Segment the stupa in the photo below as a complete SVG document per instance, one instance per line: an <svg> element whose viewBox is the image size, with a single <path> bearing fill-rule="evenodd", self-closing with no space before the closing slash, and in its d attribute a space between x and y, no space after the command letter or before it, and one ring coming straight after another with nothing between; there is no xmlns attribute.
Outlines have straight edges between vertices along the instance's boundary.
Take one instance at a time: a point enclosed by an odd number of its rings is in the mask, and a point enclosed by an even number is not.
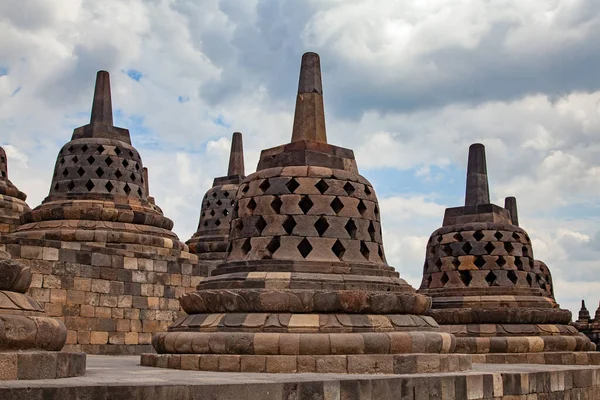
<svg viewBox="0 0 600 400"><path fill-rule="evenodd" d="M232 216L227 259L198 285L198 290L181 297L181 306L188 314L171 325L168 331L154 335L153 346L159 354L142 355L142 365L189 369L252 372L311 372L390 373L462 370L470 368L470 359L464 355L443 354L454 350L454 335L441 332L437 323L426 314L432 300L419 294L388 265L384 255L377 198L371 184L359 174L352 150L328 144L326 136L319 55L307 52L302 59L291 143L262 151L256 172L242 180L236 196L237 202Z"/></svg>
<svg viewBox="0 0 600 400"><path fill-rule="evenodd" d="M213 187L208 190L203 198L197 231L186 243L189 247L190 251L198 256L199 263L207 268L208 273L225 260L227 253L230 223L235 203L235 198L240 182L245 178L243 153L242 134L236 131L232 137L228 171L227 176L214 178Z"/></svg>
<svg viewBox="0 0 600 400"><path fill-rule="evenodd" d="M30 293L53 316L62 317L68 331L67 348L93 353L125 354L149 351L152 333L164 330L181 313L177 298L197 285L203 272L197 264L197 259L171 230L174 223L163 215L159 208L149 202L147 181L144 176L142 160L137 150L132 146L128 129L114 127L108 71L99 71L97 76L90 123L74 130L71 140L62 147L57 158L49 194L39 206L22 214L20 218L21 225L13 232L3 237L7 252L31 267L34 279Z"/></svg>
<svg viewBox="0 0 600 400"><path fill-rule="evenodd" d="M0 380L31 379L50 379L77 376L85 374L85 353L60 352L66 340L67 332L64 324L59 320L47 317L41 304L25 293L32 282L32 273L29 267L13 260L7 252L0 250ZM0 235L13 231L18 225L20 212L30 210L25 202L26 196L8 178L6 152L0 147Z"/></svg>
<svg viewBox="0 0 600 400"><path fill-rule="evenodd" d="M590 350L594 347L587 338L570 325L571 311L561 309L554 299L548 270L544 263L535 262L530 238L525 230L519 227L515 201L509 200L507 209L491 204L489 194L485 150L483 144L472 144L469 150L465 206L446 209L442 227L434 232L428 241L422 282L419 293L433 297L433 304L429 313L441 326L444 331L455 335L457 342L456 351L463 353L511 353L577 351Z"/></svg>
<svg viewBox="0 0 600 400"><path fill-rule="evenodd" d="M581 333L585 334L597 347L600 346L600 306L596 309L595 313L594 318L591 318L590 313L585 305L585 301L583 299L581 303L581 308L578 314L578 318L573 324L574 327L578 329Z"/></svg>

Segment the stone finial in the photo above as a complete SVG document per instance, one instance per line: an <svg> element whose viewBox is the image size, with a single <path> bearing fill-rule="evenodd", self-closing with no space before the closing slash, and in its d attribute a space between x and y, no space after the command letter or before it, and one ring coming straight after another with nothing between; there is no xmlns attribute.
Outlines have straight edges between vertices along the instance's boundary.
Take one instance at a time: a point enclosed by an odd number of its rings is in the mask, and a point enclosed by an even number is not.
<svg viewBox="0 0 600 400"><path fill-rule="evenodd" d="M301 65L292 136L292 142L306 140L327 143L325 122L321 76L320 61L319 55L315 53L309 52L303 55Z"/></svg>
<svg viewBox="0 0 600 400"><path fill-rule="evenodd" d="M143 167L143 171L144 187L144 191L145 191L147 196L149 197L150 196L149 191L149 186L148 173L148 169L147 167Z"/></svg>
<svg viewBox="0 0 600 400"><path fill-rule="evenodd" d="M1 147L0 148L0 179L4 180L8 178L7 167L7 158L5 150Z"/></svg>
<svg viewBox="0 0 600 400"><path fill-rule="evenodd" d="M489 204L490 202L485 152L484 144L476 143L469 146L469 151L467 173L467 179L465 201L465 206L475 206L483 204Z"/></svg>
<svg viewBox="0 0 600 400"><path fill-rule="evenodd" d="M519 226L518 217L517 202L515 197L511 196L512 197L506 197L505 199L505 203L504 208L508 210L509 211L512 224L516 226Z"/></svg>
<svg viewBox="0 0 600 400"><path fill-rule="evenodd" d="M228 176L236 175L243 176L245 175L244 166L243 145L242 138L242 134L239 132L234 132L232 136L232 140L230 154L228 172Z"/></svg>
<svg viewBox="0 0 600 400"><path fill-rule="evenodd" d="M585 301L583 300L582 299L581 306L581 310L579 311L578 320L579 321L588 321L590 318L590 314L585 305Z"/></svg>
<svg viewBox="0 0 600 400"><path fill-rule="evenodd" d="M101 70L97 72L93 102L90 123L100 123L112 126L113 124L112 104L111 100L110 79L109 72Z"/></svg>
<svg viewBox="0 0 600 400"><path fill-rule="evenodd" d="M595 313L594 320L596 322L600 322L600 303Z"/></svg>

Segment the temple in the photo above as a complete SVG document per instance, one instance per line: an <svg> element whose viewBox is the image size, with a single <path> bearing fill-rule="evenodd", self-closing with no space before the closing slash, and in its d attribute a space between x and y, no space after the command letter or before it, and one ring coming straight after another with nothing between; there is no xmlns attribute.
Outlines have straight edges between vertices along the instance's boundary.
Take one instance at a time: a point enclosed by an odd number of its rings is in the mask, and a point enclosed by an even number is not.
<svg viewBox="0 0 600 400"><path fill-rule="evenodd" d="M235 198L240 182L245 178L242 137L241 133L235 132L232 137L228 172L226 176L215 178L212 187L206 193L203 198L197 232L186 242L191 252L197 255L199 264L209 273L219 264L225 261L227 253L230 223L235 203Z"/></svg>
<svg viewBox="0 0 600 400"><path fill-rule="evenodd" d="M573 323L573 326L578 329L581 333L585 334L597 347L600 347L600 306L596 309L595 313L594 318L591 318L590 314L585 305L585 301L583 299L581 303L581 308L578 315L578 319Z"/></svg>
<svg viewBox="0 0 600 400"><path fill-rule="evenodd" d="M177 298L194 288L206 273L197 264L197 259L171 230L174 225L149 198L147 176L144 172L141 156L131 144L129 130L113 126L109 73L100 70L96 80L90 123L74 130L71 141L67 142L59 152L53 173L49 194L39 206L32 210L26 210L20 217L20 225L2 238L8 253L15 259L31 267L33 279L29 294L43 306L49 315L63 318L67 331L66 348L90 353L113 354L133 354L149 351L152 333L162 331L181 314Z"/></svg>
<svg viewBox="0 0 600 400"><path fill-rule="evenodd" d="M535 260L529 236L518 224L516 198L507 198L504 209L490 202L485 151L483 144L472 144L469 149L465 206L446 209L442 227L434 232L428 241L422 282L419 293L432 297L433 303L429 313L442 327L443 331L454 334L457 341L456 351L464 353L512 353L578 351L593 350L595 346L571 325L571 311L561 309L554 299L550 272L543 262Z"/></svg>
<svg viewBox="0 0 600 400"><path fill-rule="evenodd" d="M470 368L470 361L463 355L451 355L455 344L453 334L440 332L438 324L426 314L430 306L430 298L416 293L386 261L383 248L379 207L373 186L359 174L353 151L328 144L326 139L319 55L307 52L302 59L291 143L262 151L256 172L244 179L240 184L232 217L226 261L198 285L198 290L181 297L181 306L188 314L171 325L167 332L154 334L153 344L158 354L142 355L142 365L201 370L281 373L286 372L401 373L422 372L425 367L435 371L458 371Z"/></svg>

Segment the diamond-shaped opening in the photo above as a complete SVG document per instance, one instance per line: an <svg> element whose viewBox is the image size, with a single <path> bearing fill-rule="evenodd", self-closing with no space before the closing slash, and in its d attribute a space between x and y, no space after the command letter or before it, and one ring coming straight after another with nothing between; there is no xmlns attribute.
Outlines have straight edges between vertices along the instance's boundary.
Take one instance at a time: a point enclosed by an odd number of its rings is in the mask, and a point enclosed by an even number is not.
<svg viewBox="0 0 600 400"><path fill-rule="evenodd" d="M293 217L292 216L288 216L282 225L282 226L288 235L291 235L293 231L293 230L297 224Z"/></svg>
<svg viewBox="0 0 600 400"><path fill-rule="evenodd" d="M465 242L461 247L465 254L470 254L470 253L472 249L472 244L471 246L470 242Z"/></svg>
<svg viewBox="0 0 600 400"><path fill-rule="evenodd" d="M504 248L506 252L510 255L512 255L514 250L514 249L513 245L509 242L504 242Z"/></svg>
<svg viewBox="0 0 600 400"><path fill-rule="evenodd" d="M85 152L89 149L87 145L85 144L84 144L81 149L84 153Z"/></svg>
<svg viewBox="0 0 600 400"><path fill-rule="evenodd" d="M252 214L255 209L256 209L257 205L257 204L253 198L251 198L249 202L248 202L246 207Z"/></svg>
<svg viewBox="0 0 600 400"><path fill-rule="evenodd" d="M129 165L129 162L127 160L123 160L122 163L122 164L126 169Z"/></svg>
<svg viewBox="0 0 600 400"><path fill-rule="evenodd" d="M244 194L248 192L249 188L249 185L247 184L246 183L242 189L242 193L244 193Z"/></svg>
<svg viewBox="0 0 600 400"><path fill-rule="evenodd" d="M95 162L95 158L93 156L89 156L87 159L87 161L90 165L94 163Z"/></svg>
<svg viewBox="0 0 600 400"><path fill-rule="evenodd" d="M325 217L321 217L315 222L314 226L320 236L322 236L326 232L330 225Z"/></svg>
<svg viewBox="0 0 600 400"><path fill-rule="evenodd" d="M518 277L516 273L512 270L509 270L507 274L508 279L514 284L516 284L518 280Z"/></svg>
<svg viewBox="0 0 600 400"><path fill-rule="evenodd" d="M275 197L275 199L270 203L270 207L278 214L280 213L281 207L283 203L281 199L279 197Z"/></svg>
<svg viewBox="0 0 600 400"><path fill-rule="evenodd" d="M529 286L531 287L532 285L533 280L532 279L530 274L527 274L526 280L527 280Z"/></svg>
<svg viewBox="0 0 600 400"><path fill-rule="evenodd" d="M104 171L99 167L98 167L95 172L98 177L102 177L104 173Z"/></svg>
<svg viewBox="0 0 600 400"><path fill-rule="evenodd" d="M136 179L136 175L133 173L130 174L130 179L133 181L137 180Z"/></svg>
<svg viewBox="0 0 600 400"><path fill-rule="evenodd" d="M370 189L369 190L369 186L365 184L364 187L364 191L367 196L368 196L372 193Z"/></svg>
<svg viewBox="0 0 600 400"><path fill-rule="evenodd" d="M499 256L496 262L497 265L501 268L503 268L504 265L506 265L506 261L503 256Z"/></svg>
<svg viewBox="0 0 600 400"><path fill-rule="evenodd" d="M73 190L73 189L75 186L74 182L72 181L70 181L67 186L67 187L69 191Z"/></svg>
<svg viewBox="0 0 600 400"><path fill-rule="evenodd" d="M523 246L522 251L523 256L526 257L530 257L529 252L529 250L527 246Z"/></svg>
<svg viewBox="0 0 600 400"><path fill-rule="evenodd" d="M265 179L259 186L259 187L263 192L263 193L267 191L271 185L270 186L269 179Z"/></svg>
<svg viewBox="0 0 600 400"><path fill-rule="evenodd" d="M376 216L380 213L379 212L377 204L374 206L374 213Z"/></svg>
<svg viewBox="0 0 600 400"><path fill-rule="evenodd" d="M100 153L100 154L106 149L101 145L100 144L97 148L98 153Z"/></svg>
<svg viewBox="0 0 600 400"><path fill-rule="evenodd" d="M378 254L381 260L385 262L385 258L382 247L380 244L378 247Z"/></svg>
<svg viewBox="0 0 600 400"><path fill-rule="evenodd" d="M224 216L228 216L230 214L229 210L225 209L222 211L222 213Z"/></svg>
<svg viewBox="0 0 600 400"><path fill-rule="evenodd" d="M488 283L489 286L493 286L495 283L497 278L494 272L490 271L486 276L485 279Z"/></svg>
<svg viewBox="0 0 600 400"><path fill-rule="evenodd" d="M73 156L72 161L74 164L78 162L79 161L77 156Z"/></svg>
<svg viewBox="0 0 600 400"><path fill-rule="evenodd" d="M440 236L437 236L437 242L440 243L441 243L441 242L443 239L442 235L438 235Z"/></svg>
<svg viewBox="0 0 600 400"><path fill-rule="evenodd" d="M331 249L334 254L341 260L346 250L342 243L338 240L336 240L336 241L332 247Z"/></svg>
<svg viewBox="0 0 600 400"><path fill-rule="evenodd" d="M215 213L215 211L213 210L210 211L210 216L213 217L214 217Z"/></svg>
<svg viewBox="0 0 600 400"><path fill-rule="evenodd" d="M208 221L205 220L203 225L206 227L208 226Z"/></svg>
<svg viewBox="0 0 600 400"><path fill-rule="evenodd" d="M105 187L110 194L114 188L114 186L110 181L105 184Z"/></svg>
<svg viewBox="0 0 600 400"><path fill-rule="evenodd" d="M360 200L358 205L357 208L357 209L361 215L362 216L363 216L367 209L366 205L364 204L363 200Z"/></svg>
<svg viewBox="0 0 600 400"><path fill-rule="evenodd" d="M458 242L464 241L463 240L463 236L459 233L457 233L453 235L453 239Z"/></svg>
<svg viewBox="0 0 600 400"><path fill-rule="evenodd" d="M430 287L433 279L431 273L429 276L428 274L427 281L427 286L425 287Z"/></svg>
<svg viewBox="0 0 600 400"><path fill-rule="evenodd" d="M443 286L445 286L445 284L449 281L449 277L448 277L446 272L444 272L441 277L440 280Z"/></svg>
<svg viewBox="0 0 600 400"><path fill-rule="evenodd" d="M62 173L63 176L66 177L68 176L69 172L67 168L65 168Z"/></svg>
<svg viewBox="0 0 600 400"><path fill-rule="evenodd" d="M233 206L235 203L235 201L233 200L230 201L230 206Z"/></svg>
<svg viewBox="0 0 600 400"><path fill-rule="evenodd" d="M445 256L451 256L452 254L452 249L449 244L445 244L442 246L442 250Z"/></svg>
<svg viewBox="0 0 600 400"><path fill-rule="evenodd" d="M81 167L77 170L77 172L80 177L84 175L85 174L85 170Z"/></svg>
<svg viewBox="0 0 600 400"><path fill-rule="evenodd" d="M364 242L365 241L361 241L360 247L360 251L364 258L368 260L369 259L370 251Z"/></svg>
<svg viewBox="0 0 600 400"><path fill-rule="evenodd" d="M114 151L116 155L120 155L122 151L121 151L119 147L115 147Z"/></svg>
<svg viewBox="0 0 600 400"><path fill-rule="evenodd" d="M368 232L370 236L371 240L371 241L375 242L376 240L376 230L375 230L373 222L371 221L368 228Z"/></svg>
<svg viewBox="0 0 600 400"><path fill-rule="evenodd" d="M271 258L271 257L280 247L280 239L277 235L271 239L271 241L267 244L266 248L270 254L266 255L262 258Z"/></svg>
<svg viewBox="0 0 600 400"><path fill-rule="evenodd" d="M513 232L512 236L516 241L520 241L520 239L521 239L519 234L517 232Z"/></svg>
<svg viewBox="0 0 600 400"><path fill-rule="evenodd" d="M89 179L85 185L85 187L86 187L88 191L90 191L95 187L94 183L90 180Z"/></svg>
<svg viewBox="0 0 600 400"><path fill-rule="evenodd" d="M294 193L294 191L301 185L293 178L291 178L286 184L286 186L288 189L290 193Z"/></svg>
<svg viewBox="0 0 600 400"><path fill-rule="evenodd" d="M458 269L458 267L459 267L461 263L459 259L455 257L454 259L453 257L452 263L455 268Z"/></svg>
<svg viewBox="0 0 600 400"><path fill-rule="evenodd" d="M220 226L221 223L219 219L216 219L215 222L215 226L218 226L216 227Z"/></svg>
<svg viewBox="0 0 600 400"><path fill-rule="evenodd" d="M481 230L477 230L473 235L476 241L479 241L485 236Z"/></svg>
<svg viewBox="0 0 600 400"><path fill-rule="evenodd" d="M65 159L63 158L61 158L60 163L61 165L65 163Z"/></svg>
<svg viewBox="0 0 600 400"><path fill-rule="evenodd" d="M212 192L212 194L211 194L213 198L216 198L217 197L217 193L216 192Z"/></svg>
<svg viewBox="0 0 600 400"><path fill-rule="evenodd" d="M518 270L523 270L523 264L521 259L522 258L517 256L515 259L514 263Z"/></svg>
<svg viewBox="0 0 600 400"><path fill-rule="evenodd" d="M355 187L349 182L347 182L344 186L343 188L350 197L354 192L355 190Z"/></svg>
<svg viewBox="0 0 600 400"><path fill-rule="evenodd" d="M480 270L486 263L485 259L481 256L477 256L474 262L474 263Z"/></svg>
<svg viewBox="0 0 600 400"><path fill-rule="evenodd" d="M74 150L74 146L71 145L68 149L69 152L73 152Z"/></svg>
<svg viewBox="0 0 600 400"><path fill-rule="evenodd" d="M217 200L216 204L219 206L223 205L222 204L221 200L219 200L221 199Z"/></svg>
<svg viewBox="0 0 600 400"><path fill-rule="evenodd" d="M322 179L316 184L315 185L315 186L320 193L323 194L329 189L329 185Z"/></svg>
<svg viewBox="0 0 600 400"><path fill-rule="evenodd" d="M126 183L123 189L127 195L129 195L131 191L131 189L129 185L127 184Z"/></svg>
<svg viewBox="0 0 600 400"><path fill-rule="evenodd" d="M115 172L115 175L118 179L122 177L122 174L118 168Z"/></svg>
<svg viewBox="0 0 600 400"><path fill-rule="evenodd" d="M135 165L135 169L139 171L140 167L140 166L137 162Z"/></svg>
<svg viewBox="0 0 600 400"><path fill-rule="evenodd" d="M351 218L346 224L345 227L345 229L352 240L356 239L357 227L355 223Z"/></svg>
<svg viewBox="0 0 600 400"><path fill-rule="evenodd" d="M54 190L58 191L59 189L59 183L57 182L54 187Z"/></svg>
<svg viewBox="0 0 600 400"><path fill-rule="evenodd" d="M341 200L337 197L336 196L330 204L330 206L335 213L337 215L344 207L344 205Z"/></svg>
<svg viewBox="0 0 600 400"><path fill-rule="evenodd" d="M240 204L235 203L234 209L233 210L233 214L232 218L236 218L238 217L239 205Z"/></svg>
<svg viewBox="0 0 600 400"><path fill-rule="evenodd" d="M501 232L497 231L496 231L494 235L494 236L499 242L502 239L503 235Z"/></svg>
<svg viewBox="0 0 600 400"><path fill-rule="evenodd" d="M310 196L304 196L298 204L304 214L308 213L308 211L312 208L314 204L309 197Z"/></svg>
<svg viewBox="0 0 600 400"><path fill-rule="evenodd" d="M470 271L464 270L463 271L459 271L459 276L465 287L468 287L471 281L472 281L472 277Z"/></svg>
<svg viewBox="0 0 600 400"><path fill-rule="evenodd" d="M130 157L133 157L134 155L133 151L129 150L128 154L129 154Z"/></svg>
<svg viewBox="0 0 600 400"><path fill-rule="evenodd" d="M261 235L263 230L264 230L267 225L267 223L262 216L259 216L255 224L255 226L257 230L259 235Z"/></svg>
<svg viewBox="0 0 600 400"><path fill-rule="evenodd" d="M223 194L224 197L227 198L229 197L230 193L227 191L226 190Z"/></svg>
<svg viewBox="0 0 600 400"><path fill-rule="evenodd" d="M248 254L252 247L251 242L252 241L248 238L247 238L242 245L241 249L244 254L244 255Z"/></svg>
<svg viewBox="0 0 600 400"><path fill-rule="evenodd" d="M437 258L435 263L434 263L438 270L440 270L443 264L442 263L441 259Z"/></svg>
<svg viewBox="0 0 600 400"><path fill-rule="evenodd" d="M495 250L495 246L490 242L488 242L485 246L484 248L488 254L490 254Z"/></svg>
<svg viewBox="0 0 600 400"><path fill-rule="evenodd" d="M309 255L313 248L309 241L305 238L298 244L298 246L297 247L299 251L303 258L305 258Z"/></svg>
<svg viewBox="0 0 600 400"><path fill-rule="evenodd" d="M235 229L239 232L241 232L243 230L244 226L243 220L239 219L235 221Z"/></svg>
<svg viewBox="0 0 600 400"><path fill-rule="evenodd" d="M141 188L139 186L137 192L139 197L142 197L143 193Z"/></svg>

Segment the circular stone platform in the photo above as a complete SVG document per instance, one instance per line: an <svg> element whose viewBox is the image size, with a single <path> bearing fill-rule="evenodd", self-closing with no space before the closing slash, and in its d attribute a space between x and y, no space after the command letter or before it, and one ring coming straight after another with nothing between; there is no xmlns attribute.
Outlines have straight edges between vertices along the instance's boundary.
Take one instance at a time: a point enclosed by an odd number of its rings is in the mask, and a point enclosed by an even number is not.
<svg viewBox="0 0 600 400"><path fill-rule="evenodd" d="M20 352L0 352L0 380L27 380L50 379L76 377L85 375L86 369L86 357L85 353L65 352L31 351L24 351ZM1 394L0 398L5 398Z"/></svg>

